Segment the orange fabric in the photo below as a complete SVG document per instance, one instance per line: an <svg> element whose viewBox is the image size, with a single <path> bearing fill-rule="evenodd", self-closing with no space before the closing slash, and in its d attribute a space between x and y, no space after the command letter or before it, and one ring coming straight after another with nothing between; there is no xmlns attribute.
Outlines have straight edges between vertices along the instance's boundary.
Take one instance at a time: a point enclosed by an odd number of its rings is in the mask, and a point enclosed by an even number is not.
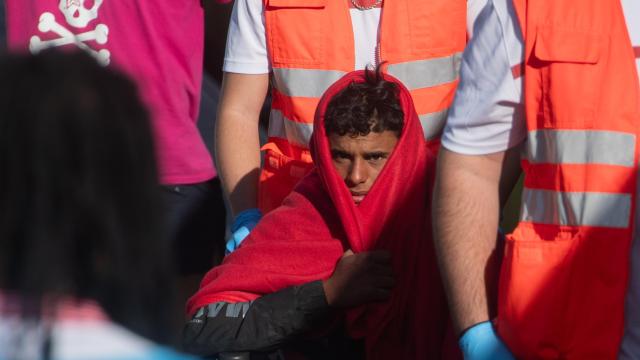
<svg viewBox="0 0 640 360"><path fill-rule="evenodd" d="M624 300L627 284L637 179L638 145L636 140L633 166L564 163L556 164L522 162L526 188L568 192L587 192L631 195L632 208L626 229L601 226L574 226L521 222L512 234L508 235L500 279L497 327L499 334L518 359L616 359L623 332ZM583 0L578 2L569 0L513 0L526 41L524 70L526 119L529 133L539 130L609 131L637 136L640 123L640 97L639 84L622 10L618 1ZM546 214L557 212L557 208L544 208Z"/></svg>
<svg viewBox="0 0 640 360"><path fill-rule="evenodd" d="M348 0L313 0L263 0L265 8L265 22L268 52L273 68L332 70L346 72L354 71L355 57L353 34ZM463 51L466 44L466 0L395 0L383 3L380 30L380 60L393 64L446 56ZM286 165L276 169L266 167L262 170L259 193L259 207L265 213L277 206L292 189L298 179L290 175ZM273 109L280 110L285 117L297 123L312 124L314 113L320 97L294 97L283 94L273 87ZM410 91L419 114L439 111L449 108L458 82L454 82L429 88L414 89ZM277 146L265 154L265 162L287 159L311 163L309 159L298 158L295 153L287 152L290 147L281 145L287 140L280 138ZM437 149L440 141L435 141L428 146L432 150Z"/></svg>
<svg viewBox="0 0 640 360"><path fill-rule="evenodd" d="M520 78L523 74L524 70L524 63L522 63L512 66L511 70L513 78L516 79Z"/></svg>
<svg viewBox="0 0 640 360"><path fill-rule="evenodd" d="M598 164L589 165L567 164L539 164L534 167L523 166L523 168L530 168L529 176L524 179L524 185L529 188L553 190L562 187L563 191L574 192L586 192L584 191L610 193L621 192L628 193L633 192L635 187L634 178L629 177L629 169L617 166Z"/></svg>
<svg viewBox="0 0 640 360"><path fill-rule="evenodd" d="M281 205L282 201L302 178L310 172L313 166L309 150L300 148L293 145L282 139L272 138L262 149L264 152L264 164L260 175L259 200L260 208L265 214ZM294 154L294 157L287 157L282 149L286 149L286 153Z"/></svg>
<svg viewBox="0 0 640 360"><path fill-rule="evenodd" d="M416 109L419 114L423 113L432 112L448 108L453 100L458 82L456 82L438 86L418 89L411 91L412 97L415 99L419 99L419 104L416 104Z"/></svg>
<svg viewBox="0 0 640 360"><path fill-rule="evenodd" d="M318 102L318 98L300 97L289 97L280 93L275 87L272 91L272 109L280 110L284 116L293 121L303 123L307 123L309 118L313 118Z"/></svg>

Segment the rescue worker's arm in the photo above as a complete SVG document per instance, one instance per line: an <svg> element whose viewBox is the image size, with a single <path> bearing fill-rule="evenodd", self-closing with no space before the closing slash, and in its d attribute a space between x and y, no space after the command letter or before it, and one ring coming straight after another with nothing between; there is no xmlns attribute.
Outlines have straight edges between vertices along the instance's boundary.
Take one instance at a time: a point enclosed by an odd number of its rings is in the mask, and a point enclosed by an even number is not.
<svg viewBox="0 0 640 360"><path fill-rule="evenodd" d="M501 204L500 199L505 199L518 173L518 148L526 136L522 91L522 78L514 77L511 68L523 61L524 48L516 39L520 32L514 17L510 16L509 0L485 2L481 7L473 27L473 35L464 52L460 73L460 81L443 134L433 209L436 245L443 278L449 299L455 328L460 337L459 344L466 360L504 360L513 358L489 321L491 310L495 310L500 254L496 250L497 227ZM515 37L515 42L505 42L505 37Z"/></svg>
<svg viewBox="0 0 640 360"><path fill-rule="evenodd" d="M462 155L442 148L439 156L433 208L436 249L445 287L447 291L455 332L459 334L474 325L490 319L490 306L497 294L497 287L499 256L495 251L500 209L516 181L519 173L519 145L504 152L485 155Z"/></svg>
<svg viewBox="0 0 640 360"><path fill-rule="evenodd" d="M259 117L268 89L268 74L246 74L224 73L223 78L222 91L216 127L215 147L216 159L216 164L222 183L225 196L229 202L233 216L245 210L257 208L257 192L260 164L260 148L258 127Z"/></svg>
<svg viewBox="0 0 640 360"><path fill-rule="evenodd" d="M187 351L204 356L211 356L223 352L244 352L248 351L265 352L276 349L308 332L331 324L333 319L331 315L334 308L347 308L371 302L387 300L394 283L390 262L390 255L384 251L368 252L355 254L348 250L338 263L331 277L324 281L316 281L298 286L293 286L259 298L252 302L231 304L223 302L208 305L200 309L193 318L186 324L183 335L183 345Z"/></svg>

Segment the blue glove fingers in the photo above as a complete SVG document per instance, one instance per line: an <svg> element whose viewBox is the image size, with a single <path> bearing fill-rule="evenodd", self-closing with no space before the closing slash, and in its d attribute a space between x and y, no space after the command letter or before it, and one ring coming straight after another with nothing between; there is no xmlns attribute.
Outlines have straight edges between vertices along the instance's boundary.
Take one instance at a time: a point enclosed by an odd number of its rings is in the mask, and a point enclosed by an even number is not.
<svg viewBox="0 0 640 360"><path fill-rule="evenodd" d="M240 228L244 226L250 231L252 230L259 221L263 215L259 209L252 208L254 209L248 209L243 211L236 215L233 222L231 229L232 232L236 232Z"/></svg>
<svg viewBox="0 0 640 360"><path fill-rule="evenodd" d="M464 360L516 360L498 336L491 323L487 321L476 325L468 329L460 339L459 344L464 356Z"/></svg>
<svg viewBox="0 0 640 360"><path fill-rule="evenodd" d="M243 226L232 234L230 239L226 242L226 253L227 255L237 249L245 238L249 235L250 231L247 227Z"/></svg>
<svg viewBox="0 0 640 360"><path fill-rule="evenodd" d="M261 219L262 215L261 211L258 209L248 209L239 213L235 218L231 228L232 234L229 240L227 241L225 253L228 255L239 247L242 242L249 234Z"/></svg>

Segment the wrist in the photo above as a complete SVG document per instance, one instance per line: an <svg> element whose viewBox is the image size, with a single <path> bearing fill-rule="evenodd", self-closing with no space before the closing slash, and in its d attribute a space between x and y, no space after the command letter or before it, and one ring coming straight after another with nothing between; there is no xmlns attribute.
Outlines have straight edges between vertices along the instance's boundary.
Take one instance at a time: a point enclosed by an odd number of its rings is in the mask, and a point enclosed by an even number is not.
<svg viewBox="0 0 640 360"><path fill-rule="evenodd" d="M262 217L262 213L259 209L255 208L251 208L242 211L235 216L233 222L231 229L232 233L236 231L240 228L244 226L248 228L248 230L252 230L255 225Z"/></svg>
<svg viewBox="0 0 640 360"><path fill-rule="evenodd" d="M327 308L329 304L327 303L324 291L323 281L317 280L319 281L314 281L295 287L296 299L296 309L311 313L312 312Z"/></svg>
<svg viewBox="0 0 640 360"><path fill-rule="evenodd" d="M225 247L226 256L234 251L235 251L260 221L262 215L261 210L254 208L243 211L236 215L231 226L231 236L227 241Z"/></svg>
<svg viewBox="0 0 640 360"><path fill-rule="evenodd" d="M325 280L322 280L322 287L326 302L329 306L332 306L333 302L333 300L331 294L332 294L329 282L331 280L329 279Z"/></svg>
<svg viewBox="0 0 640 360"><path fill-rule="evenodd" d="M491 324L491 320L485 320L483 321L477 321L473 322L462 329L462 330L458 335L458 341L464 337L469 331L475 328L476 330L473 331L477 331L477 326L481 327L479 328L486 327L486 324Z"/></svg>
<svg viewBox="0 0 640 360"><path fill-rule="evenodd" d="M459 344L465 359L474 360L509 360L514 359L509 350L499 337L495 329L490 321L485 321L474 325L465 330L461 335L459 340Z"/></svg>
<svg viewBox="0 0 640 360"><path fill-rule="evenodd" d="M468 338L474 338L480 334L485 334L491 332L493 332L493 328L492 324L490 320L479 322L472 325L463 330L459 336L459 341Z"/></svg>

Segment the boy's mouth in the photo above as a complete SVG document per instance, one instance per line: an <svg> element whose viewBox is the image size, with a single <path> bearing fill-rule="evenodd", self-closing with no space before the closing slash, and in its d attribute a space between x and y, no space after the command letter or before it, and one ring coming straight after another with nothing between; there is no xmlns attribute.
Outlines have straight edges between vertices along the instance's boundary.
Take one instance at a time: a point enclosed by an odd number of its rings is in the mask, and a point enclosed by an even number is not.
<svg viewBox="0 0 640 360"><path fill-rule="evenodd" d="M359 192L351 191L352 198L357 206L363 200L367 194L367 192Z"/></svg>

